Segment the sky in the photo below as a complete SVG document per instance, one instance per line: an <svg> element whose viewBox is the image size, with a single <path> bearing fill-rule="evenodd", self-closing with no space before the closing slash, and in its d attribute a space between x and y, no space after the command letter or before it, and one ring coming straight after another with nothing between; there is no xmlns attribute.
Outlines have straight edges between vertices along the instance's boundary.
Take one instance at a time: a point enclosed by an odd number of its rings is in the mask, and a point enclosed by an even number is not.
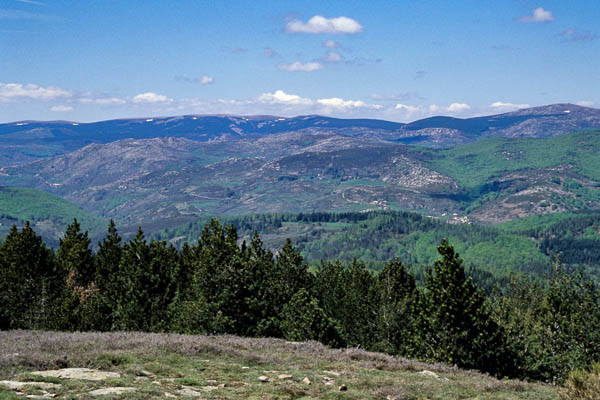
<svg viewBox="0 0 600 400"><path fill-rule="evenodd" d="M86 122L119 118L197 114L276 115L284 117L317 114L346 118L373 118L404 122L435 115L446 115L463 118L505 112L526 107L563 102L600 108L600 8L595 0L495 0L452 0L294 1L232 0L222 1L106 0L0 0L0 122L27 120L64 120Z"/></svg>

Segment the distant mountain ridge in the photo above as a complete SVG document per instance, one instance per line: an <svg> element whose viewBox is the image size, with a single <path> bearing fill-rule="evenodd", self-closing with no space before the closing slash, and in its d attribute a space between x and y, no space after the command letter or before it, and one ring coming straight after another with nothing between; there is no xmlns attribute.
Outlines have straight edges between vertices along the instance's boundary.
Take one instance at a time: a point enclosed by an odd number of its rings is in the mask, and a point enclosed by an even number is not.
<svg viewBox="0 0 600 400"><path fill-rule="evenodd" d="M530 137L534 138L560 135L579 130L600 128L600 110L569 104L557 104L546 106L524 109L502 114L464 119L448 117L431 117L406 124L374 119L343 119L312 115L292 117L264 116L192 115L111 120L88 123L61 121L24 121L0 124L0 166L16 165L35 160L65 154L93 143L108 143L124 139L144 139L170 137L178 137L202 142L220 140L258 139L269 136L298 132L310 134L329 133L375 141L397 141L401 143L442 148L468 143L490 137Z"/></svg>

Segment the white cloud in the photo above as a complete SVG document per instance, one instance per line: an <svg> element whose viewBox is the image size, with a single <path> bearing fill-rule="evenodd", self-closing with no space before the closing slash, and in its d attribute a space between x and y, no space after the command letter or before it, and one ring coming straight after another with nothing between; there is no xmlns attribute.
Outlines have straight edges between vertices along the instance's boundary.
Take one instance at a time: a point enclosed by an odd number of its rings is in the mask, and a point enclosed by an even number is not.
<svg viewBox="0 0 600 400"><path fill-rule="evenodd" d="M79 103L84 104L88 104L111 105L116 105L123 104L127 103L127 101L123 99L114 97L106 98L91 98L85 97L78 99Z"/></svg>
<svg viewBox="0 0 600 400"><path fill-rule="evenodd" d="M71 106L70 106L61 105L51 106L50 110L54 112L66 112L73 111L73 107Z"/></svg>
<svg viewBox="0 0 600 400"><path fill-rule="evenodd" d="M145 92L147 93L142 93L137 95L133 97L133 102L136 103L163 103L172 102L173 100L164 95L160 95L152 92Z"/></svg>
<svg viewBox="0 0 600 400"><path fill-rule="evenodd" d="M512 110L524 108L528 108L531 106L528 104L516 104L508 102L506 102L498 101L493 103L489 106L491 107L498 110Z"/></svg>
<svg viewBox="0 0 600 400"><path fill-rule="evenodd" d="M5 102L13 100L31 99L38 100L52 100L58 98L65 98L73 96L70 91L54 87L44 87L34 84L8 83L0 83L0 100Z"/></svg>
<svg viewBox="0 0 600 400"><path fill-rule="evenodd" d="M442 113L459 114L472 108L469 105L464 103L453 103L447 107L443 106L440 106L433 104L429 106L430 113Z"/></svg>
<svg viewBox="0 0 600 400"><path fill-rule="evenodd" d="M411 115L417 114L422 112L424 110L420 107L413 106L402 104L396 104L394 108L397 110L401 110L405 112L406 114Z"/></svg>
<svg viewBox="0 0 600 400"><path fill-rule="evenodd" d="M282 90L277 90L273 93L264 93L258 97L258 100L263 103L274 104L279 104L302 105L309 105L314 104L312 100L307 98L303 98L297 95L289 94L286 93Z"/></svg>
<svg viewBox="0 0 600 400"><path fill-rule="evenodd" d="M327 62L336 63L340 62L344 60L343 56L341 55L337 52L333 51L329 51L323 61Z"/></svg>
<svg viewBox="0 0 600 400"><path fill-rule="evenodd" d="M323 65L318 62L310 62L304 63L296 61L292 63L286 64L279 64L277 67L281 70L292 72L302 71L305 72L310 72L322 69Z"/></svg>
<svg viewBox="0 0 600 400"><path fill-rule="evenodd" d="M206 85L214 83L214 79L212 76L204 75L203 75L200 81L201 84Z"/></svg>
<svg viewBox="0 0 600 400"><path fill-rule="evenodd" d="M305 23L298 20L293 20L287 23L286 28L286 32L297 33L305 33L320 34L324 33L333 34L355 34L361 32L363 29L362 25L355 20L354 19L342 16L335 18L326 18L320 15L315 15Z"/></svg>
<svg viewBox="0 0 600 400"><path fill-rule="evenodd" d="M468 104L462 103L453 103L447 108L449 112L454 113L460 113L468 110L471 108Z"/></svg>
<svg viewBox="0 0 600 400"><path fill-rule="evenodd" d="M339 47L339 44L333 40L329 39L330 40L326 40L323 44L323 46L327 48L331 48L331 49Z"/></svg>
<svg viewBox="0 0 600 400"><path fill-rule="evenodd" d="M583 101L579 101L575 104L577 105L585 107L590 107L594 105L594 103L593 101L589 101L581 100Z"/></svg>
<svg viewBox="0 0 600 400"><path fill-rule="evenodd" d="M362 108L379 109L384 108L380 105L374 104L369 104L359 100L345 100L341 98L333 97L335 98L330 98L318 99L317 103L326 107L331 108L339 109L340 110L354 108Z"/></svg>
<svg viewBox="0 0 600 400"><path fill-rule="evenodd" d="M526 23L550 22L555 20L555 18L552 13L552 12L541 7L537 7L539 8L534 9L530 15L525 15L519 18L519 21Z"/></svg>

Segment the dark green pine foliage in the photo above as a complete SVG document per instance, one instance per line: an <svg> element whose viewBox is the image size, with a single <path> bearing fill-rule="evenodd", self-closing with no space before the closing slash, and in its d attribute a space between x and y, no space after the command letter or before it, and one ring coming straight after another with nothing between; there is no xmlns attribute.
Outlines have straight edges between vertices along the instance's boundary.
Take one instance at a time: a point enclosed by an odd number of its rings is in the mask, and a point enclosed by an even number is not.
<svg viewBox="0 0 600 400"><path fill-rule="evenodd" d="M240 307L236 333L248 336L267 336L277 333L277 324L273 317L276 309L275 274L274 276L275 263L273 255L270 251L265 250L259 235L255 233L248 247L242 246L242 253L244 257L244 265L237 280L239 283L237 296L242 303Z"/></svg>
<svg viewBox="0 0 600 400"><path fill-rule="evenodd" d="M266 321L268 330L261 327L259 334L263 334L267 336L280 336L283 334L280 327L283 308L299 290L304 289L310 293L313 285L313 276L308 270L308 266L301 255L298 249L293 246L290 239L287 239L284 245L277 255L272 275L268 283L268 289L271 293L272 299L271 303L270 316Z"/></svg>
<svg viewBox="0 0 600 400"><path fill-rule="evenodd" d="M461 367L480 369L494 373L498 372L500 360L497 351L503 346L499 328L493 320L484 295L466 276L462 265L463 261L445 239L438 247L438 251L442 258L434 263L433 270L429 269L426 275L426 301L420 317L420 331L423 348L422 352L425 358L457 365Z"/></svg>
<svg viewBox="0 0 600 400"><path fill-rule="evenodd" d="M122 253L121 238L118 233L114 222L111 218L108 228L107 236L102 242L98 243L98 250L95 255L95 282L98 292L99 297L98 302L98 311L101 316L95 327L97 330L104 331L115 330L117 317L116 313L118 309L122 308L122 291L119 283L122 278L119 270Z"/></svg>
<svg viewBox="0 0 600 400"><path fill-rule="evenodd" d="M52 291L53 267L51 250L47 249L42 240L31 228L28 221L20 232L14 224L8 235L0 246L0 329L38 329L43 328L47 325L55 295Z"/></svg>
<svg viewBox="0 0 600 400"><path fill-rule="evenodd" d="M588 368L591 364L600 358L600 299L597 285L579 272L568 272L558 263L546 285L541 285L527 278L516 279L511 285L507 294L496 302L496 317L506 331L508 348L514 354L515 368L519 376L559 384L567 378L569 371Z"/></svg>
<svg viewBox="0 0 600 400"><path fill-rule="evenodd" d="M379 351L406 356L417 356L421 347L418 339L416 321L422 304L420 292L416 288L415 278L407 271L405 266L398 260L389 261L377 276L375 286L378 306L376 316L377 325L376 342L373 348Z"/></svg>
<svg viewBox="0 0 600 400"><path fill-rule="evenodd" d="M237 241L238 237L235 228L231 226L225 228L216 220L211 220L203 229L197 244L185 252L183 262L185 274L192 277L190 284L178 290L177 296L171 307L173 318L173 329L179 332L188 333L233 333L238 329L234 315L240 312L241 302L237 295L239 282L239 273L244 267L246 249L238 247Z"/></svg>
<svg viewBox="0 0 600 400"><path fill-rule="evenodd" d="M344 344L344 340L339 333L339 329L335 321L326 315L325 311L319 306L318 301L305 289L303 288L294 294L289 303L284 306L282 312L281 330L284 338L294 341L300 341L315 340L333 347L339 347Z"/></svg>
<svg viewBox="0 0 600 400"><path fill-rule="evenodd" d="M342 330L341 334L346 344L352 346L370 347L372 344L376 327L376 297L373 291L374 287L374 278L364 264L355 261L346 269L340 261L334 262L322 262L315 277L314 294L327 316L337 321Z"/></svg>
<svg viewBox="0 0 600 400"><path fill-rule="evenodd" d="M177 286L176 282L180 260L179 254L174 247L162 242L154 241L148 244L140 227L135 238L124 245L117 275L118 279L117 284L121 293L116 312L116 325L121 329L151 331L164 331L170 324L170 315L169 308L176 296Z"/></svg>
<svg viewBox="0 0 600 400"><path fill-rule="evenodd" d="M95 273L95 267L94 260L87 231L82 232L79 222L75 219L67 228L64 237L60 240L56 260L57 275L66 284L63 288L61 303L56 310L55 321L59 328L70 330L80 330L91 329L94 321L99 317L95 314L97 310L96 299L97 290L94 283Z"/></svg>

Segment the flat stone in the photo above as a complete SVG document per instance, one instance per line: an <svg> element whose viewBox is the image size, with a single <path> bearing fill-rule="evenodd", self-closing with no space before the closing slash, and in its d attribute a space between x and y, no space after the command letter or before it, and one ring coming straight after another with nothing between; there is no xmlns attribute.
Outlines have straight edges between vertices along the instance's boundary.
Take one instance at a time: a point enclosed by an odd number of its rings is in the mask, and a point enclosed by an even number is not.
<svg viewBox="0 0 600 400"><path fill-rule="evenodd" d="M111 378L119 378L121 374L114 372L109 372L85 368L65 368L63 369L31 372L34 375L48 377L54 377L62 379L77 379L95 381L99 381Z"/></svg>
<svg viewBox="0 0 600 400"><path fill-rule="evenodd" d="M264 383L265 382L269 382L270 379L266 376L259 376L258 379L259 381Z"/></svg>
<svg viewBox="0 0 600 400"><path fill-rule="evenodd" d="M164 396L168 398L177 398L177 396L167 392L164 392Z"/></svg>
<svg viewBox="0 0 600 400"><path fill-rule="evenodd" d="M192 397L201 397L202 395L201 393L189 388L185 387L184 388L177 390L176 393L183 396Z"/></svg>
<svg viewBox="0 0 600 400"><path fill-rule="evenodd" d="M58 389L63 385L58 384L43 382L28 382L10 381L6 380L4 381L0 381L0 386L3 386L11 390L18 390L27 387L34 387L42 389Z"/></svg>
<svg viewBox="0 0 600 400"><path fill-rule="evenodd" d="M307 377L306 377L302 380L302 384L303 383L307 385L310 385L311 383L310 379Z"/></svg>
<svg viewBox="0 0 600 400"><path fill-rule="evenodd" d="M341 376L341 373L335 371L325 370L322 372L329 375L337 376L337 377Z"/></svg>
<svg viewBox="0 0 600 400"><path fill-rule="evenodd" d="M293 378L294 377L290 374L280 374L279 376L278 374L278 379L283 380L288 380Z"/></svg>
<svg viewBox="0 0 600 400"><path fill-rule="evenodd" d="M46 394L36 395L29 395L25 396L26 398L39 399L48 399L53 398L57 395L56 394L44 393Z"/></svg>
<svg viewBox="0 0 600 400"><path fill-rule="evenodd" d="M424 371L420 371L419 374L430 377L437 379L441 378L434 372L427 370L422 370Z"/></svg>
<svg viewBox="0 0 600 400"><path fill-rule="evenodd" d="M108 388L103 388L92 391L88 393L93 396L114 395L120 395L128 392L132 392L136 391L136 387L110 387Z"/></svg>

